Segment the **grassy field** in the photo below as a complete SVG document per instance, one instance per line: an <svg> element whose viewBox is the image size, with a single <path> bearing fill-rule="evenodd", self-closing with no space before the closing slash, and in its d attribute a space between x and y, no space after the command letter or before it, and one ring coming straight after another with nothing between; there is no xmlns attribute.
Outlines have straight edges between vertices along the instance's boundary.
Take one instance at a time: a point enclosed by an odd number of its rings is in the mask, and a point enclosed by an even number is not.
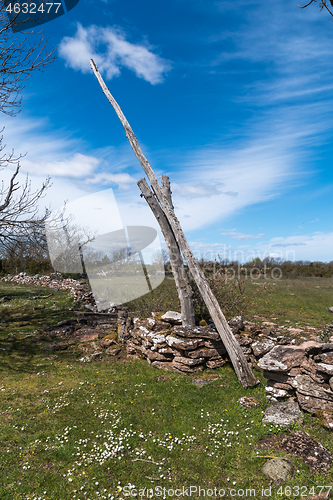
<svg viewBox="0 0 333 500"><path fill-rule="evenodd" d="M264 382L259 372L255 374L263 381L258 387L246 390L241 387L231 367L227 365L217 370L207 370L202 376L219 378L199 389L194 382L195 375L187 376L157 370L142 360L129 360L123 355L117 361L109 358L91 363L80 363L80 352L75 344L65 351L56 351L56 355L44 352L35 329L70 317L72 300L66 292L56 292L51 298L32 300L41 290L37 288L0 283L0 297L5 295L13 299L0 305L0 366L1 372L0 395L1 433L0 500L85 500L128 498L131 486L141 498L163 498L163 487L167 498L177 497L174 490L192 486L191 499L203 498L194 488L225 490L225 497L268 498L261 491L270 487L270 483L260 472L268 456L287 456L277 449L267 449L264 442L272 436L279 437L297 429L283 430L261 423L262 413L268 405L264 392ZM327 308L331 305L333 279L306 279L276 283L271 293L258 297L247 319L259 316L258 322L278 318L277 322L322 327L330 320ZM318 485L332 485L333 471L324 477L312 472L300 459L289 456L294 468L293 477L282 488L272 485L271 499L297 498L320 492ZM302 428L333 452L332 432L324 428L310 415L306 415ZM259 401L259 407L245 409L237 402L241 396L255 396ZM256 285L249 285L249 295L253 294ZM159 301L163 295L160 289L154 300ZM167 283L170 301L170 279Z"/></svg>

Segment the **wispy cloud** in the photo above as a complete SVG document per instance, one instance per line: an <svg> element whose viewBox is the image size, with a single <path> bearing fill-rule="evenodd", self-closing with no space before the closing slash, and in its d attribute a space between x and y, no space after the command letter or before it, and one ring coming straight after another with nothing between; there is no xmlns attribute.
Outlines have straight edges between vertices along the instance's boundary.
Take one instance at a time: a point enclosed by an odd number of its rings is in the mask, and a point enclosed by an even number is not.
<svg viewBox="0 0 333 500"><path fill-rule="evenodd" d="M235 232L237 231L234 229L230 230L228 230L224 232L221 232L221 235L230 237L230 238L238 240L246 240L259 239L263 237L264 235L263 233L255 234L247 234L239 232Z"/></svg>
<svg viewBox="0 0 333 500"><path fill-rule="evenodd" d="M101 73L105 75L108 80L120 75L122 67L133 70L137 77L142 78L154 85L160 83L164 80L164 75L169 71L171 67L170 63L153 52L153 47L147 44L132 43L126 40L126 36L120 29L113 27L104 27L92 25L85 28L78 22L76 34L72 37L64 37L61 42L59 48L59 55L65 60L67 65L76 70L86 73L90 71L89 59L93 58Z"/></svg>

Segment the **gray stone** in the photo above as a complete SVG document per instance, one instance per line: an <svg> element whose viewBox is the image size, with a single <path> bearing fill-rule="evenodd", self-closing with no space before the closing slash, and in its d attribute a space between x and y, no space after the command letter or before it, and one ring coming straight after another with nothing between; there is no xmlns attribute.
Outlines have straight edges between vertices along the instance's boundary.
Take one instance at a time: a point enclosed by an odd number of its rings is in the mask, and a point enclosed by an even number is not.
<svg viewBox="0 0 333 500"><path fill-rule="evenodd" d="M170 336L168 336L167 338L166 336L166 341L169 346L174 348L178 350L183 350L187 351L187 350L191 351L196 349L199 347L203 346L204 344L203 340L199 339L187 339Z"/></svg>
<svg viewBox="0 0 333 500"><path fill-rule="evenodd" d="M194 359L178 356L176 356L173 361L177 363L181 363L188 366L196 366L204 363L204 358L200 358Z"/></svg>
<svg viewBox="0 0 333 500"><path fill-rule="evenodd" d="M160 319L163 321L173 324L181 325L182 323L181 313L173 311L169 311L162 315Z"/></svg>
<svg viewBox="0 0 333 500"><path fill-rule="evenodd" d="M105 353L110 356L116 356L121 350L122 349L118 347L116 348L112 348L108 347L110 348L106 349Z"/></svg>
<svg viewBox="0 0 333 500"><path fill-rule="evenodd" d="M299 403L302 409L308 412L313 414L320 410L333 409L333 402L325 399L322 399L305 395L297 391L296 390L296 395Z"/></svg>
<svg viewBox="0 0 333 500"><path fill-rule="evenodd" d="M321 386L317 384L307 375L297 375L292 382L293 387L300 393L304 395L327 400L333 402L333 391L327 390Z"/></svg>
<svg viewBox="0 0 333 500"><path fill-rule="evenodd" d="M286 438L281 441L280 448L289 453L294 454L301 457L308 466L320 473L326 474L331 467L333 455L320 443L316 441L308 434L302 431L296 431L291 436Z"/></svg>
<svg viewBox="0 0 333 500"><path fill-rule="evenodd" d="M333 352L325 352L323 353L318 355L314 357L314 360L317 362L321 362L327 364L333 364Z"/></svg>
<svg viewBox="0 0 333 500"><path fill-rule="evenodd" d="M199 326L191 327L188 326L184 327L173 327L173 333L181 337L190 338L210 339L217 341L221 341L219 334L216 331L209 327Z"/></svg>
<svg viewBox="0 0 333 500"><path fill-rule="evenodd" d="M303 423L303 415L301 411L297 402L291 401L287 401L285 402L280 402L274 403L267 408L264 415L262 422L267 423L279 425L285 427L289 426L292 423Z"/></svg>
<svg viewBox="0 0 333 500"><path fill-rule="evenodd" d="M143 348L142 351L142 352L149 360L154 361L166 361L171 358L170 357L168 358L164 355L159 352L153 351L152 350Z"/></svg>
<svg viewBox="0 0 333 500"><path fill-rule="evenodd" d="M266 354L259 360L258 364L259 368L269 371L282 372L288 372L291 368L295 367L300 366L305 357L305 350L300 346L286 346L276 345L270 352Z"/></svg>
<svg viewBox="0 0 333 500"><path fill-rule="evenodd" d="M329 312L333 314L333 307L331 307L327 310L329 310Z"/></svg>
<svg viewBox="0 0 333 500"><path fill-rule="evenodd" d="M205 379L199 378L193 379L193 383L199 387L199 388L203 386L211 383L217 380L219 380L218 376L217 378L211 379Z"/></svg>
<svg viewBox="0 0 333 500"><path fill-rule="evenodd" d="M270 460L263 466L262 470L263 474L276 483L279 484L285 483L291 476L292 471L292 467L287 461L280 458L275 458Z"/></svg>
<svg viewBox="0 0 333 500"><path fill-rule="evenodd" d="M333 378L332 376L329 380L329 384L333 392Z"/></svg>
<svg viewBox="0 0 333 500"><path fill-rule="evenodd" d="M251 408L255 406L258 406L260 402L259 401L259 400L254 397L250 396L246 397L243 397L238 400L239 404L242 406L247 408Z"/></svg>
<svg viewBox="0 0 333 500"><path fill-rule="evenodd" d="M102 359L103 357L103 353L101 352L95 352L91 354L90 353L90 358L93 360Z"/></svg>
<svg viewBox="0 0 333 500"><path fill-rule="evenodd" d="M229 320L228 323L231 328L232 332L235 334L244 329L244 324L242 316L238 316Z"/></svg>
<svg viewBox="0 0 333 500"><path fill-rule="evenodd" d="M225 363L226 365L227 360L221 359L217 359L219 360L210 360L206 362L206 367L210 369L214 369L222 367Z"/></svg>
<svg viewBox="0 0 333 500"><path fill-rule="evenodd" d="M199 358L199 357L211 359L212 358L218 358L222 355L226 353L226 350L220 350L204 348L201 348L194 351L191 351L187 353L188 357L193 358Z"/></svg>
<svg viewBox="0 0 333 500"><path fill-rule="evenodd" d="M177 371L180 372L193 373L198 371L202 371L204 368L204 366L203 365L193 366L186 365L177 361L173 360L172 363L173 368Z"/></svg>
<svg viewBox="0 0 333 500"><path fill-rule="evenodd" d="M275 345L275 343L270 339L265 339L265 340L252 343L251 345L253 353L256 357L260 357L272 350Z"/></svg>
<svg viewBox="0 0 333 500"><path fill-rule="evenodd" d="M172 362L171 362L154 361L150 364L156 368L161 369L162 369L170 371L173 371L174 367L173 368Z"/></svg>
<svg viewBox="0 0 333 500"><path fill-rule="evenodd" d="M333 375L333 364L317 363L317 366L319 371L327 374L331 376Z"/></svg>

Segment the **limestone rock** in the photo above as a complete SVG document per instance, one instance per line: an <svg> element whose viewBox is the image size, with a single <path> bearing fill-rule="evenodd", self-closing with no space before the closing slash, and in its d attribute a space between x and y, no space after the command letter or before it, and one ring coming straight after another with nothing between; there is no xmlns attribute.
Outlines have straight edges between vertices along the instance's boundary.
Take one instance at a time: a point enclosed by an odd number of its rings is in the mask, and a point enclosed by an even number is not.
<svg viewBox="0 0 333 500"><path fill-rule="evenodd" d="M304 395L327 400L333 402L333 392L324 388L318 384L314 383L312 379L307 375L298 375L293 379L292 383L293 387L297 389L298 393L300 393Z"/></svg>
<svg viewBox="0 0 333 500"><path fill-rule="evenodd" d="M292 387L292 383L293 377L289 376L290 372L286 373L280 372L276 372L264 370L263 375L266 379L275 381L279 383L291 385L289 386Z"/></svg>
<svg viewBox="0 0 333 500"><path fill-rule="evenodd" d="M327 374L331 376L333 375L333 364L317 363L318 369L318 370Z"/></svg>
<svg viewBox="0 0 333 500"><path fill-rule="evenodd" d="M329 384L331 388L332 392L333 390L333 378L332 376L329 380Z"/></svg>
<svg viewBox="0 0 333 500"><path fill-rule="evenodd" d="M286 482L291 476L292 471L292 467L287 461L280 458L275 458L270 460L263 466L262 470L263 474L273 481L278 484L282 484Z"/></svg>
<svg viewBox="0 0 333 500"><path fill-rule="evenodd" d="M216 331L209 327L198 326L192 327L187 326L185 327L176 327L173 329L173 333L181 337L190 338L196 338L209 339L217 341L221 340L219 335Z"/></svg>
<svg viewBox="0 0 333 500"><path fill-rule="evenodd" d="M196 349L204 345L204 343L202 339L185 339L171 336L167 336L169 337L166 337L166 341L169 346L179 350L191 351Z"/></svg>
<svg viewBox="0 0 333 500"><path fill-rule="evenodd" d="M317 383L322 384L327 380L327 374L324 374L318 370L318 365L311 359L305 358L300 368L300 372L309 376Z"/></svg>
<svg viewBox="0 0 333 500"><path fill-rule="evenodd" d="M259 360L258 364L259 368L269 371L282 372L289 372L287 371L294 367L300 366L303 361L305 357L305 350L300 346L286 346L276 345L270 352L266 354Z"/></svg>
<svg viewBox="0 0 333 500"><path fill-rule="evenodd" d="M153 366L159 369L165 369L163 370L173 371L173 366L172 362L153 361L151 364Z"/></svg>
<svg viewBox="0 0 333 500"><path fill-rule="evenodd" d="M282 440L280 446L284 451L301 457L308 466L320 473L326 474L331 467L333 455L320 443L316 441L308 434L302 431L296 431L289 437Z"/></svg>
<svg viewBox="0 0 333 500"><path fill-rule="evenodd" d="M243 397L238 400L239 404L244 407L249 408L260 405L259 404L259 400L254 397L250 396L246 397Z"/></svg>
<svg viewBox="0 0 333 500"><path fill-rule="evenodd" d="M228 360L220 359L218 360L210 360L206 362L206 364L207 368L211 369L215 369L223 366L227 361Z"/></svg>
<svg viewBox="0 0 333 500"><path fill-rule="evenodd" d="M317 362L321 362L327 364L333 364L333 352L325 352L323 353L318 355L314 357L314 360Z"/></svg>
<svg viewBox="0 0 333 500"><path fill-rule="evenodd" d="M182 323L181 313L173 311L169 311L165 313L165 314L161 316L161 320L172 324L175 325L181 325Z"/></svg>
<svg viewBox="0 0 333 500"><path fill-rule="evenodd" d="M286 397L288 394L286 390L277 388L273 386L267 385L266 384L265 390L268 395L274 398L275 401L280 398Z"/></svg>
<svg viewBox="0 0 333 500"><path fill-rule="evenodd" d="M244 324L242 316L238 316L229 320L228 323L231 329L234 334L237 334L239 331L244 329Z"/></svg>
<svg viewBox="0 0 333 500"><path fill-rule="evenodd" d="M252 344L253 340L249 335L244 334L240 335L241 334L235 334L235 337L238 342L240 346L248 347Z"/></svg>
<svg viewBox="0 0 333 500"><path fill-rule="evenodd" d="M204 368L202 364L201 365L193 366L186 365L182 363L175 361L175 358L172 362L172 364L173 368L177 371L189 373L197 372L198 371L202 371Z"/></svg>
<svg viewBox="0 0 333 500"><path fill-rule="evenodd" d="M316 414L317 417L321 424L325 427L331 430L333 430L333 410L319 410Z"/></svg>
<svg viewBox="0 0 333 500"><path fill-rule="evenodd" d="M193 379L193 383L199 387L200 388L205 385L209 384L217 380L219 380L219 377L215 377L217 378L207 379L199 378Z"/></svg>
<svg viewBox="0 0 333 500"><path fill-rule="evenodd" d="M168 358L164 355L158 352L143 348L142 351L143 353L149 360L154 361L165 361L171 358Z"/></svg>
<svg viewBox="0 0 333 500"><path fill-rule="evenodd" d="M302 409L310 413L315 413L319 410L333 409L333 402L325 399L322 399L305 395L297 391L296 390L296 395L299 403Z"/></svg>
<svg viewBox="0 0 333 500"><path fill-rule="evenodd" d="M257 341L251 344L252 349L253 353L256 357L261 357L267 353L271 350L272 350L275 345L275 343L270 339L266 339L261 341Z"/></svg>
<svg viewBox="0 0 333 500"><path fill-rule="evenodd" d="M196 366L201 364L204 362L204 358L193 359L179 356L176 356L173 361L176 363L181 363L188 366Z"/></svg>
<svg viewBox="0 0 333 500"><path fill-rule="evenodd" d="M115 356L119 354L121 350L121 348L117 347L118 348L114 348L108 347L110 348L106 349L105 353L110 356Z"/></svg>
<svg viewBox="0 0 333 500"><path fill-rule="evenodd" d="M203 348L192 351L191 351L187 353L188 357L193 358L199 358L199 357L212 359L210 358L217 358L217 359L222 355L226 353L226 350L220 350L204 348Z"/></svg>
<svg viewBox="0 0 333 500"><path fill-rule="evenodd" d="M274 403L267 408L264 415L262 422L265 423L269 423L279 425L285 427L289 426L292 423L303 423L303 415L301 411L297 402L291 401L287 401L285 402L280 402Z"/></svg>

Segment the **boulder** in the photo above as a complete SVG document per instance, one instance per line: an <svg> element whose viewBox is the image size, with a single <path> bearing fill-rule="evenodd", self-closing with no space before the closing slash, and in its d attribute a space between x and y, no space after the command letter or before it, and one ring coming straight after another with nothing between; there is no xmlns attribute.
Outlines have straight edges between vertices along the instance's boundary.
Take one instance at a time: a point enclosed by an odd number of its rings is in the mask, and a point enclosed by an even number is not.
<svg viewBox="0 0 333 500"><path fill-rule="evenodd" d="M291 368L296 367L301 365L305 357L305 350L300 346L286 346L276 345L270 352L266 354L259 360L258 364L259 368L269 371L282 372L288 372Z"/></svg>
<svg viewBox="0 0 333 500"><path fill-rule="evenodd" d="M288 426L293 423L303 423L303 415L301 411L297 402L291 401L287 401L285 402L279 402L271 404L266 410L262 422L266 423L278 425L285 427L289 427Z"/></svg>
<svg viewBox="0 0 333 500"><path fill-rule="evenodd" d="M256 357L261 357L267 353L272 350L275 345L275 343L270 339L266 339L261 341L257 341L251 344L252 349L253 353Z"/></svg>
<svg viewBox="0 0 333 500"><path fill-rule="evenodd" d="M162 315L160 319L165 322L167 322L173 325L181 325L182 323L181 313L173 311L169 311Z"/></svg>
<svg viewBox="0 0 333 500"><path fill-rule="evenodd" d="M302 431L296 431L290 436L281 440L280 448L287 452L301 457L308 466L320 473L326 474L331 467L333 455L320 443L316 441L308 434Z"/></svg>
<svg viewBox="0 0 333 500"><path fill-rule="evenodd" d="M252 344L253 340L250 336L245 334L239 335L240 334L235 334L235 337L238 342L240 346L248 347Z"/></svg>
<svg viewBox="0 0 333 500"><path fill-rule="evenodd" d="M262 470L263 474L273 481L278 484L282 484L286 482L291 476L292 471L292 467L286 460L279 458L275 458L270 460L263 466Z"/></svg>
<svg viewBox="0 0 333 500"><path fill-rule="evenodd" d="M273 397L276 402L277 399L286 397L288 394L288 392L286 390L277 388L273 386L267 385L266 384L265 390L269 397Z"/></svg>

